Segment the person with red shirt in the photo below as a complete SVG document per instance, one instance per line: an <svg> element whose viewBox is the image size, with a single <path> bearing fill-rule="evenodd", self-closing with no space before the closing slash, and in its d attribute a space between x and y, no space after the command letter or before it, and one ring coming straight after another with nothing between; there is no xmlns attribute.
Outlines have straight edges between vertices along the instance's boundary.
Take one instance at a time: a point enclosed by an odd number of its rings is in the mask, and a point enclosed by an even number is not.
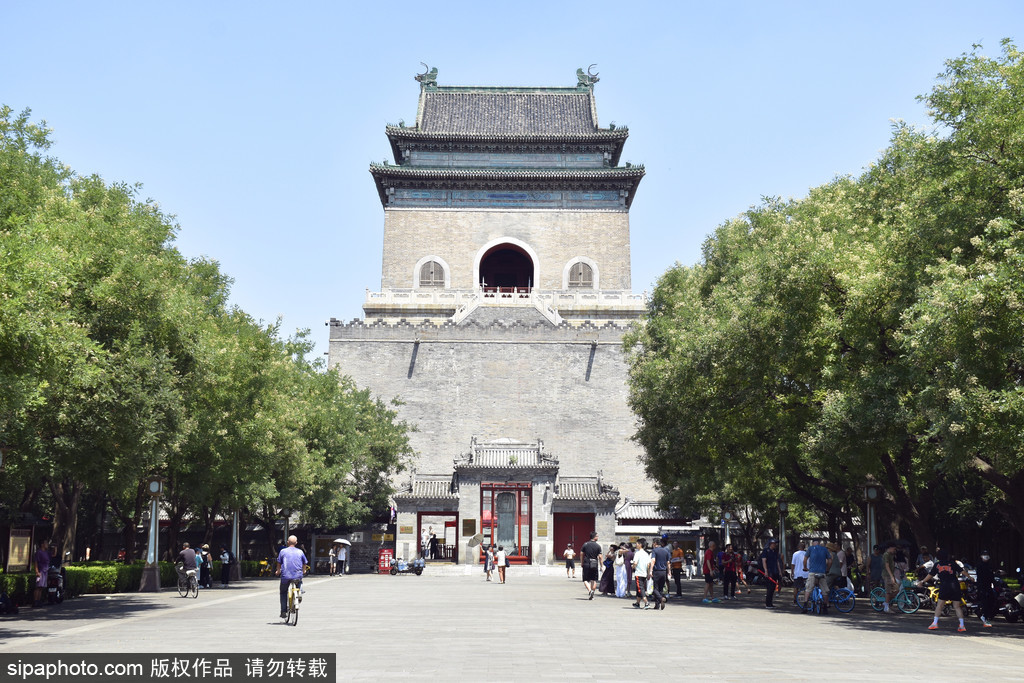
<svg viewBox="0 0 1024 683"><path fill-rule="evenodd" d="M703 604L715 603L719 603L720 599L713 597L713 590L715 574L717 570L717 564L716 551L717 545L714 541L710 541L705 551L702 566L702 572L704 577L705 583L704 597L702 601Z"/></svg>

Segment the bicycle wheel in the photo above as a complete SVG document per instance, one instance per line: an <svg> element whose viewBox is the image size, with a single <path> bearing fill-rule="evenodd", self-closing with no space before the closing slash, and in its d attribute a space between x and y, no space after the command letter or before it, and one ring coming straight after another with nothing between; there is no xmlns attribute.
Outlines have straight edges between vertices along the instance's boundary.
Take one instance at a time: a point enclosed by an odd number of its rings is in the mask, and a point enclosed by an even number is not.
<svg viewBox="0 0 1024 683"><path fill-rule="evenodd" d="M854 608L856 599L852 590L844 588L835 591L832 596L832 603L840 612L847 613L851 612Z"/></svg>
<svg viewBox="0 0 1024 683"><path fill-rule="evenodd" d="M881 612L883 611L886 600L885 590L881 587L876 587L869 593L869 602L872 609L877 612Z"/></svg>
<svg viewBox="0 0 1024 683"><path fill-rule="evenodd" d="M917 594L913 592L908 592L903 590L897 595L896 602L897 606L904 614L911 614L917 612L920 606L920 600Z"/></svg>
<svg viewBox="0 0 1024 683"><path fill-rule="evenodd" d="M286 623L294 626L297 625L298 617L298 590L294 585L289 588L288 603L289 608Z"/></svg>
<svg viewBox="0 0 1024 683"><path fill-rule="evenodd" d="M189 590L187 580L184 578L180 577L178 578L177 587L179 595L181 598L187 597Z"/></svg>
<svg viewBox="0 0 1024 683"><path fill-rule="evenodd" d="M190 594L192 598L197 598L199 593L198 581L193 575L189 580L188 589Z"/></svg>

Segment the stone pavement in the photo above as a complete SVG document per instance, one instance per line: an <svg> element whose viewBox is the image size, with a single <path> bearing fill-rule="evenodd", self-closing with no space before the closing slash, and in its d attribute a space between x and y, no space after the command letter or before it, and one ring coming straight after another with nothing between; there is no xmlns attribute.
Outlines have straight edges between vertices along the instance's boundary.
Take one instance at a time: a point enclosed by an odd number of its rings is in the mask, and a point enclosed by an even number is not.
<svg viewBox="0 0 1024 683"><path fill-rule="evenodd" d="M55 607L23 611L21 617L0 617L0 652L150 652L175 653L258 652L281 655L338 652L338 680L396 677L412 680L527 681L551 679L652 680L663 676L723 680L961 680L965 679L1020 680L1024 675L1024 623L1010 624L998 617L995 628L982 630L977 619L968 620L968 634L957 634L953 617L941 619L939 632L927 632L930 614L878 616L861 601L851 615L803 616L784 599L775 600L780 609L765 610L762 590L718 606L698 604L703 581L684 582L684 600L670 602L665 611L636 611L627 600L599 596L589 602L581 583L551 569L511 567L507 584L486 583L480 573L440 576L430 575L310 577L298 627L285 626L278 617L277 581L252 579L225 589L202 590L197 600L179 598L175 592L80 597Z"/></svg>

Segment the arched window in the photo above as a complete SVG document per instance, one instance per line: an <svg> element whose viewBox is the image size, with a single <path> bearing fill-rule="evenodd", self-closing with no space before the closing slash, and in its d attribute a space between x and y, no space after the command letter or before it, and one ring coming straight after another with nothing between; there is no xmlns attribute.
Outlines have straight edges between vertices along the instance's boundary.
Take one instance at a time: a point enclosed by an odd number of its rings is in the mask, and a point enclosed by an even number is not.
<svg viewBox="0 0 1024 683"><path fill-rule="evenodd" d="M577 262L572 264L569 271L568 284L569 288L593 288L594 284L593 277L593 270L590 265L582 262Z"/></svg>
<svg viewBox="0 0 1024 683"><path fill-rule="evenodd" d="M423 264L420 269L419 282L419 287L444 287L445 281L445 276L444 269L438 262L430 260Z"/></svg>

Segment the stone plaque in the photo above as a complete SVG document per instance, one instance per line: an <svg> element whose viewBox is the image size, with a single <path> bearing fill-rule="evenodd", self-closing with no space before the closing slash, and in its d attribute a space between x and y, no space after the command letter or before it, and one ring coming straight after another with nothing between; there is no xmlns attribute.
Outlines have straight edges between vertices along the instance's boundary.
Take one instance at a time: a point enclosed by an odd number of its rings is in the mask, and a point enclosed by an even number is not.
<svg viewBox="0 0 1024 683"><path fill-rule="evenodd" d="M414 525L404 525L399 527L399 535L414 535Z"/></svg>
<svg viewBox="0 0 1024 683"><path fill-rule="evenodd" d="M372 534L372 541L377 542L381 542L394 541L394 534Z"/></svg>
<svg viewBox="0 0 1024 683"><path fill-rule="evenodd" d="M463 519L462 524L462 535L465 537L474 536L476 533L476 519Z"/></svg>
<svg viewBox="0 0 1024 683"><path fill-rule="evenodd" d="M537 537L548 537L548 521L537 521Z"/></svg>

